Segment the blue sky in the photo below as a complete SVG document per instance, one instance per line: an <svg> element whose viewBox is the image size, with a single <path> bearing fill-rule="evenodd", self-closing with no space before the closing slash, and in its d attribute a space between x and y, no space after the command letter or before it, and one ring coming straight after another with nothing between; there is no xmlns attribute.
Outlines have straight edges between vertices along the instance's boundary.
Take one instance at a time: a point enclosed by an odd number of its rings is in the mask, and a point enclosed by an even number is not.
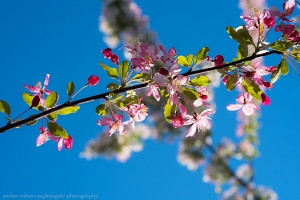
<svg viewBox="0 0 300 200"><path fill-rule="evenodd" d="M202 183L202 169L192 173L176 162L178 144L147 141L143 152L134 154L125 164L112 160L99 159L88 161L79 158L78 154L83 150L88 141L100 132L100 127L94 123L100 118L93 111L99 102L83 105L77 114L59 118L59 123L74 137L74 145L71 151L57 151L55 143L50 141L40 147L35 146L39 125L12 130L0 135L0 195L13 194L17 195L30 194L36 195L45 194L67 194L88 195L95 194L100 199L217 199L212 185ZM1 93L0 98L10 103L14 117L27 108L21 97L21 93L26 91L22 86L26 84L32 85L39 81L43 81L47 72L51 74L48 88L59 93L61 103L67 98L65 89L68 82L73 81L78 88L85 84L87 77L93 74L99 75L103 84L109 81L97 63L105 60L99 51L106 47L102 40L103 35L98 31L98 20L101 6L99 1L34 1L0 1L0 25L2 29L0 33L0 54L1 74L0 87ZM271 106L262 108L259 149L262 154L255 161L255 179L258 184L272 187L278 194L280 199L295 199L299 197L300 159L299 153L300 149L299 118L300 87L299 78L291 67L290 72L286 77L282 77L272 90L267 93L271 99ZM150 17L151 28L157 31L160 40L167 48L175 46L179 54L195 53L203 46L210 47L210 55L222 54L227 62L236 55L236 43L228 37L224 27L229 25L235 27L244 23L239 17L241 13L236 2L220 1L212 4L210 0L179 2L161 1L155 0L150 2L140 0L136 2L141 6L143 13ZM237 92L229 93L221 86L216 93L217 112L213 118L213 127L215 144L223 136L234 138L236 113L226 111L226 105L235 101ZM100 84L79 93L78 98L106 91L104 86ZM266 65L278 65L279 58L271 57L265 60ZM274 0L267 3L281 8L282 1ZM0 124L4 125L6 121L2 120ZM300 14L298 9L294 14Z"/></svg>

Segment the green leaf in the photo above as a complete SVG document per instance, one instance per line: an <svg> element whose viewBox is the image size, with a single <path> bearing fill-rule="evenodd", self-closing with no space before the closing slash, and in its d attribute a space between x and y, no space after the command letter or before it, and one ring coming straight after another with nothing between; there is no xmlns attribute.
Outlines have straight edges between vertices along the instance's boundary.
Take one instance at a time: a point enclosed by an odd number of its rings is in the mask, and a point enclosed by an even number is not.
<svg viewBox="0 0 300 200"><path fill-rule="evenodd" d="M96 113L101 116L105 116L107 113L108 112L108 108L107 108L106 104L101 104L97 106L96 109Z"/></svg>
<svg viewBox="0 0 300 200"><path fill-rule="evenodd" d="M234 74L228 76L226 83L226 89L229 91L231 91L235 88L236 84L237 80L238 82L238 76L235 72Z"/></svg>
<svg viewBox="0 0 300 200"><path fill-rule="evenodd" d="M182 88L183 93L191 100L194 100L192 101L199 99L199 95L194 89L190 88Z"/></svg>
<svg viewBox="0 0 300 200"><path fill-rule="evenodd" d="M188 82L189 85L196 86L205 86L209 85L211 81L210 80L208 77L204 76L199 76L192 79L192 80Z"/></svg>
<svg viewBox="0 0 300 200"><path fill-rule="evenodd" d="M107 85L107 89L111 91L115 90L121 87L115 83L110 83Z"/></svg>
<svg viewBox="0 0 300 200"><path fill-rule="evenodd" d="M52 92L52 93L48 95L45 101L45 104L46 108L50 108L54 106L57 102L58 100L58 96L57 92Z"/></svg>
<svg viewBox="0 0 300 200"><path fill-rule="evenodd" d="M48 122L48 129L52 135L61 137L67 139L68 137L68 135L65 129L60 126L57 123L53 122Z"/></svg>
<svg viewBox="0 0 300 200"><path fill-rule="evenodd" d="M116 69L115 68L111 68L104 64L99 62L99 65L107 72L108 76L110 76L112 78L118 79L118 73Z"/></svg>
<svg viewBox="0 0 300 200"><path fill-rule="evenodd" d="M233 27L227 26L229 27L226 27L227 32L231 38L235 40L241 44L249 45L253 45L255 43L253 43L251 35L250 36L249 32L245 26L239 26L239 27L235 29Z"/></svg>
<svg viewBox="0 0 300 200"><path fill-rule="evenodd" d="M160 96L163 97L169 97L169 93L168 92L165 88L162 88L158 91L160 92Z"/></svg>
<svg viewBox="0 0 300 200"><path fill-rule="evenodd" d="M245 78L242 82L244 90L247 92L256 99L259 100L261 100L261 96L262 92L258 85L251 79L249 78Z"/></svg>
<svg viewBox="0 0 300 200"><path fill-rule="evenodd" d="M54 114L59 115L66 115L74 113L78 112L76 111L81 107L79 106L69 106L71 107L67 107L62 109L55 112L54 113Z"/></svg>
<svg viewBox="0 0 300 200"><path fill-rule="evenodd" d="M271 82L272 84L276 82L280 77L281 73L281 68L280 67L276 67L272 73L271 76Z"/></svg>
<svg viewBox="0 0 300 200"><path fill-rule="evenodd" d="M238 58L239 60L244 58L248 56L248 45L243 44L239 44L238 49Z"/></svg>
<svg viewBox="0 0 300 200"><path fill-rule="evenodd" d="M120 65L119 63L119 67L118 71L119 69L119 73L121 77L121 78L125 79L127 76L129 69L129 63L127 61L123 61Z"/></svg>
<svg viewBox="0 0 300 200"><path fill-rule="evenodd" d="M207 47L203 47L203 49L202 47L196 55L194 59L194 63L195 65L202 61L207 57L207 53L209 52L209 48Z"/></svg>
<svg viewBox="0 0 300 200"><path fill-rule="evenodd" d="M0 111L3 113L7 114L9 118L11 110L9 104L6 102L2 100L0 100Z"/></svg>
<svg viewBox="0 0 300 200"><path fill-rule="evenodd" d="M39 120L33 120L28 122L27 121L26 125L29 126L35 125L38 121ZM35 115L30 115L29 118L34 116Z"/></svg>
<svg viewBox="0 0 300 200"><path fill-rule="evenodd" d="M73 82L69 82L67 86L67 91L68 97L71 97L74 92L75 88L75 87Z"/></svg>
<svg viewBox="0 0 300 200"><path fill-rule="evenodd" d="M23 92L22 95L23 100L30 108L32 104L32 101L34 97L33 95ZM41 106L37 106L38 107L32 107L34 109L39 110L40 110L39 108L41 107L41 109L42 111L42 108Z"/></svg>
<svg viewBox="0 0 300 200"><path fill-rule="evenodd" d="M270 48L283 52L287 52L286 51L293 46L293 43L288 41L276 41L270 45Z"/></svg>
<svg viewBox="0 0 300 200"><path fill-rule="evenodd" d="M192 54L188 54L186 57L187 59L188 65L191 66L193 62L193 55Z"/></svg>
<svg viewBox="0 0 300 200"><path fill-rule="evenodd" d="M172 118L172 114L175 114L176 110L176 106L174 103L171 107L170 103L170 99L169 98L164 108L164 116L167 122L170 122Z"/></svg>
<svg viewBox="0 0 300 200"><path fill-rule="evenodd" d="M189 66L189 63L186 57L184 56L178 56L177 58L178 64L182 66L187 67Z"/></svg>
<svg viewBox="0 0 300 200"><path fill-rule="evenodd" d="M285 59L283 58L279 64L278 68L279 66L281 69L281 74L284 75L288 74L289 70L288 65Z"/></svg>
<svg viewBox="0 0 300 200"><path fill-rule="evenodd" d="M150 80L150 75L146 73L138 73L140 74L136 74L131 80L132 81L145 82L149 80Z"/></svg>
<svg viewBox="0 0 300 200"><path fill-rule="evenodd" d="M55 113L52 113L48 115L47 114L47 118L53 121L56 121L58 117L59 116Z"/></svg>

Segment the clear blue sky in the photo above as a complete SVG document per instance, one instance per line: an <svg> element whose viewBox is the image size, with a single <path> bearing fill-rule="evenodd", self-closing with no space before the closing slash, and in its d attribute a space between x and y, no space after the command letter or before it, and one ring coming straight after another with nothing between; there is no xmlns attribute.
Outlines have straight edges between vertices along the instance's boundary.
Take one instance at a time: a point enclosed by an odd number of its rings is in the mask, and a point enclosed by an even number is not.
<svg viewBox="0 0 300 200"><path fill-rule="evenodd" d="M37 148L35 142L40 124L35 126L12 130L0 135L0 198L5 194L67 194L98 195L98 199L141 199L146 200L155 199L159 200L172 199L216 199L213 185L202 183L202 171L191 172L176 162L178 144L147 141L143 152L134 154L125 165L114 160L99 159L88 161L79 158L78 154L83 150L88 141L100 132L100 127L95 124L99 117L93 112L98 103L91 103L82 106L77 114L59 118L59 123L74 137L74 145L71 151L57 151L55 143L51 141ZM99 51L106 47L102 40L102 35L98 29L98 20L101 5L99 1L83 1L75 0L57 1L0 1L0 63L1 67L0 98L9 102L12 109L12 115L16 116L27 108L21 97L21 93L25 91L23 84L32 84L44 80L46 73L50 73L49 89L60 93L61 104L66 99L65 90L68 81L74 81L77 88L86 83L87 77L93 74L100 75L102 83L107 83L106 75L97 63L104 60ZM259 131L261 156L255 160L255 179L257 183L271 187L278 193L280 199L299 199L300 159L300 132L299 125L300 79L291 68L288 76L282 78L268 94L271 99L271 106L262 108L261 127ZM226 26L238 26L244 22L239 17L241 13L237 5L237 1L177 1L144 1L140 0L136 2L142 7L143 13L149 15L151 28L157 31L160 39L167 48L175 46L179 54L196 53L202 46L210 46L210 55L222 54L227 62L236 55L236 44L228 36L225 30ZM224 87L220 87L216 94L217 112L213 118L213 128L216 142L223 136L234 138L236 113L226 111L225 106L235 101L236 93L228 93ZM106 91L104 86L100 84L79 94L78 98ZM267 65L277 65L278 59L273 57L265 60ZM281 8L282 0L269 1L269 5L276 5ZM0 124L4 125L5 121L1 119ZM299 10L294 11L299 14Z"/></svg>

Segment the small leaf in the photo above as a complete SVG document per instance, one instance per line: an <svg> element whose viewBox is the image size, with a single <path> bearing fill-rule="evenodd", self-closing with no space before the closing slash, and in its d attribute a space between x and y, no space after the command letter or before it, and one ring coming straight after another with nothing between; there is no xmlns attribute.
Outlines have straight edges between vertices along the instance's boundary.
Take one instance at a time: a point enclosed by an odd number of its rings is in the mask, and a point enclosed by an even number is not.
<svg viewBox="0 0 300 200"><path fill-rule="evenodd" d="M65 129L60 126L55 122L48 122L48 129L52 135L60 137L67 139L68 137L68 135Z"/></svg>
<svg viewBox="0 0 300 200"><path fill-rule="evenodd" d="M132 81L145 82L149 80L150 80L150 75L146 73L139 73L135 75L131 80Z"/></svg>
<svg viewBox="0 0 300 200"><path fill-rule="evenodd" d="M277 41L273 43L270 45L270 48L283 52L286 52L289 48L293 46L293 43L288 41Z"/></svg>
<svg viewBox="0 0 300 200"><path fill-rule="evenodd" d="M79 106L69 106L71 107L67 107L62 109L55 112L54 113L54 114L59 115L66 115L74 113L78 112L76 111L81 107Z"/></svg>
<svg viewBox="0 0 300 200"><path fill-rule="evenodd" d="M121 78L125 79L127 76L129 68L129 63L127 61L123 61L120 65L119 63L119 67L118 71L119 69L119 73L121 77Z"/></svg>
<svg viewBox="0 0 300 200"><path fill-rule="evenodd" d="M182 88L183 93L191 100L195 101L195 100L199 99L199 96L198 91L197 93L194 89L190 88Z"/></svg>
<svg viewBox="0 0 300 200"><path fill-rule="evenodd" d="M187 67L189 66L189 63L186 57L184 56L178 56L177 59L178 64L182 66Z"/></svg>
<svg viewBox="0 0 300 200"><path fill-rule="evenodd" d="M67 86L67 92L69 99L71 97L74 92L75 88L75 86L73 82L69 82Z"/></svg>
<svg viewBox="0 0 300 200"><path fill-rule="evenodd" d="M50 108L54 106L57 102L58 100L58 96L57 92L53 92L47 96L45 103L46 108Z"/></svg>
<svg viewBox="0 0 300 200"><path fill-rule="evenodd" d="M209 48L207 47L203 47L203 49L202 47L196 55L194 59L194 63L195 65L202 61L207 57L207 53L209 52Z"/></svg>
<svg viewBox="0 0 300 200"><path fill-rule="evenodd" d="M188 54L186 57L187 59L188 65L191 66L193 62L193 55L192 54Z"/></svg>
<svg viewBox="0 0 300 200"><path fill-rule="evenodd" d="M3 113L7 114L9 118L11 110L9 104L6 102L2 100L0 100L0 111Z"/></svg>
<svg viewBox="0 0 300 200"><path fill-rule="evenodd" d="M116 69L115 68L111 68L104 64L99 62L99 65L107 72L108 76L110 76L112 78L118 79L118 73Z"/></svg>
<svg viewBox="0 0 300 200"><path fill-rule="evenodd" d="M108 112L108 108L107 108L106 104L101 104L97 106L96 109L96 113L101 116L105 116L107 113Z"/></svg>
<svg viewBox="0 0 300 200"><path fill-rule="evenodd" d="M288 65L285 59L283 58L279 64L278 68L279 66L281 69L281 74L284 75L288 74L289 70Z"/></svg>
<svg viewBox="0 0 300 200"><path fill-rule="evenodd" d="M188 82L189 85L196 86L205 86L209 85L211 81L210 80L208 77L204 76L199 76L192 79L192 80Z"/></svg>
<svg viewBox="0 0 300 200"><path fill-rule="evenodd" d="M174 103L171 107L170 103L170 99L169 98L164 108L164 116L167 122L170 122L172 118L172 114L175 114L176 109L176 105Z"/></svg>
<svg viewBox="0 0 300 200"><path fill-rule="evenodd" d="M27 121L26 125L29 126L35 125L38 121L39 120L33 120L28 122ZM30 115L29 118L34 116L35 115Z"/></svg>
<svg viewBox="0 0 300 200"><path fill-rule="evenodd" d="M239 44L238 51L238 58L239 60L244 58L248 56L248 45L243 44Z"/></svg>
<svg viewBox="0 0 300 200"><path fill-rule="evenodd" d="M249 78L245 78L242 82L244 90L247 92L256 99L259 100L261 100L261 96L262 92L258 85L251 79Z"/></svg>
<svg viewBox="0 0 300 200"><path fill-rule="evenodd" d="M272 73L271 76L271 82L272 84L276 82L280 77L281 73L281 68L280 67L276 67Z"/></svg>
<svg viewBox="0 0 300 200"><path fill-rule="evenodd" d="M121 87L115 83L110 83L107 85L107 89L111 91L115 90Z"/></svg>
<svg viewBox="0 0 300 200"><path fill-rule="evenodd" d="M226 88L228 91L232 91L235 87L238 80L238 76L235 72L234 74L228 76L226 84Z"/></svg>
<svg viewBox="0 0 300 200"><path fill-rule="evenodd" d="M47 115L47 118L51 120L52 121L56 121L58 117L59 116L55 113L50 113L52 114Z"/></svg>
<svg viewBox="0 0 300 200"><path fill-rule="evenodd" d="M251 35L250 36L249 32L245 26L239 26L239 27L235 29L233 27L227 26L229 27L226 27L227 32L231 38L235 40L241 44L249 45L253 45L253 41Z"/></svg>

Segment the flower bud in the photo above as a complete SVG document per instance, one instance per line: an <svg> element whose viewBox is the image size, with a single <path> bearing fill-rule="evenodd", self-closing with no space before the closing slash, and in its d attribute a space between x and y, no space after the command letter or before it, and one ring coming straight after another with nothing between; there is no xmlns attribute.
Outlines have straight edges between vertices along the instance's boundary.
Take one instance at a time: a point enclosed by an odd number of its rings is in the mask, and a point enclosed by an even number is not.
<svg viewBox="0 0 300 200"><path fill-rule="evenodd" d="M169 74L168 70L164 68L160 68L159 72L158 73L162 75L167 76Z"/></svg>
<svg viewBox="0 0 300 200"><path fill-rule="evenodd" d="M88 80L88 85L92 86L96 86L94 85L98 84L99 80L99 77L95 75L93 75L89 77Z"/></svg>
<svg viewBox="0 0 300 200"><path fill-rule="evenodd" d="M219 66L223 64L224 60L224 57L221 55L217 55L214 60L215 64L215 66Z"/></svg>

